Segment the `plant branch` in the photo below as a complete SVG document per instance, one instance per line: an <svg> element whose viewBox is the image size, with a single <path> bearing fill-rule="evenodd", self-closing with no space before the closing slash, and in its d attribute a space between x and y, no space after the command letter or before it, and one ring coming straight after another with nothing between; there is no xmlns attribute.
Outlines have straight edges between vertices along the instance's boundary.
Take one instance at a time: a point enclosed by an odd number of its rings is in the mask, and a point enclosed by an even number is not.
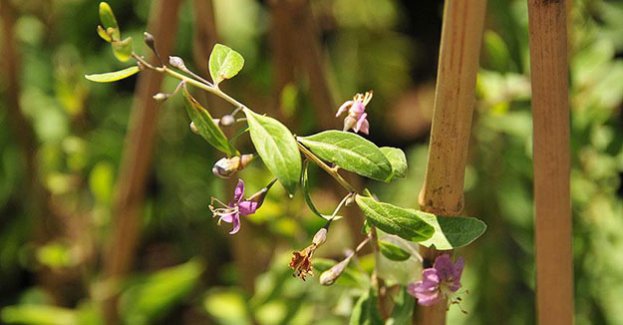
<svg viewBox="0 0 623 325"><path fill-rule="evenodd" d="M358 191L349 183L334 169L329 166L321 160L308 149L303 145L297 141L297 146L298 144L299 149L307 158L315 163L324 170L331 176L343 187L349 192L354 193L358 193Z"/></svg>

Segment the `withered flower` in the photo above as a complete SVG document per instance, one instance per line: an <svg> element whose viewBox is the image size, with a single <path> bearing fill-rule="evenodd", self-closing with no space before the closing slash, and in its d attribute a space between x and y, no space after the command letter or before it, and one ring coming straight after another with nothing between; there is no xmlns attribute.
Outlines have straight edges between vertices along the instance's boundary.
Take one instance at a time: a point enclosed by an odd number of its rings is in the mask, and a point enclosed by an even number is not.
<svg viewBox="0 0 623 325"><path fill-rule="evenodd" d="M312 263L311 259L316 249L326 241L327 228L321 228L315 235L313 239L311 244L304 249L300 251L293 252L293 256L289 265L295 271L293 275L299 277L304 281L306 276L313 276Z"/></svg>

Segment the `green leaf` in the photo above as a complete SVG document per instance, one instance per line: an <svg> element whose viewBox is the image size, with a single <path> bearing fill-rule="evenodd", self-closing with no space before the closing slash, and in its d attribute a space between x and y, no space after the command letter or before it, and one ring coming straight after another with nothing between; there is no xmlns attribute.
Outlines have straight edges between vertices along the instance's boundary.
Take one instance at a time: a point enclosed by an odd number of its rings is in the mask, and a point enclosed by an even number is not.
<svg viewBox="0 0 623 325"><path fill-rule="evenodd" d="M122 41L113 41L111 44L112 49L115 56L119 61L124 62L128 61L131 57L131 55L133 50L132 39L131 37L128 37Z"/></svg>
<svg viewBox="0 0 623 325"><path fill-rule="evenodd" d="M416 242L420 242L431 238L434 232L434 228L420 217L416 210L406 209L398 207L388 203L379 202L370 197L356 195L355 201L369 221L375 226L387 233L396 235L408 240Z"/></svg>
<svg viewBox="0 0 623 325"><path fill-rule="evenodd" d="M188 91L187 87L183 87L183 95L186 100L186 110L191 120L197 128L199 134L210 144L218 150L223 152L229 156L232 156L236 154L236 150L230 143L223 132L218 125L216 125L208 110L203 107Z"/></svg>
<svg viewBox="0 0 623 325"><path fill-rule="evenodd" d="M120 40L120 31L114 14L111 8L108 3L104 2L100 2L99 7L99 12L100 20L106 31L111 31L107 34L111 35L112 41L116 41Z"/></svg>
<svg viewBox="0 0 623 325"><path fill-rule="evenodd" d="M297 144L295 139L291 132L281 123L275 119L257 114L245 107L244 112L247 118L251 139L259 155L267 167L277 178L291 195L293 195L298 184L301 175L302 165L301 159Z"/></svg>
<svg viewBox="0 0 623 325"><path fill-rule="evenodd" d="M104 40L109 43L112 42L112 38L111 37L101 25L98 25L97 28L97 32L100 37Z"/></svg>
<svg viewBox="0 0 623 325"><path fill-rule="evenodd" d="M3 324L47 324L51 325L74 324L78 324L79 316L75 310L59 307L46 305L25 304L21 305L4 307L1 311L0 318Z"/></svg>
<svg viewBox="0 0 623 325"><path fill-rule="evenodd" d="M386 181L392 176L392 168L390 163L381 150L371 142L358 135L353 133L334 130L330 130L306 137L298 137L298 140L307 147L315 154L322 159L335 164L341 168L376 180Z"/></svg>
<svg viewBox="0 0 623 325"><path fill-rule="evenodd" d="M211 53L209 59L209 70L213 81L217 86L221 81L235 77L242 68L244 64L244 58L237 52L228 47L221 44L216 44Z"/></svg>
<svg viewBox="0 0 623 325"><path fill-rule="evenodd" d="M377 307L377 298L374 292L374 288L370 288L369 292L364 293L358 300L353 308L349 322L349 325L379 325L383 324L383 322Z"/></svg>
<svg viewBox="0 0 623 325"><path fill-rule="evenodd" d="M311 192L309 188L308 175L308 163L305 161L304 165L301 179L303 191L304 198L307 205L314 214L326 220L332 220L331 215L322 214L316 207L311 197ZM343 217L337 215L332 219L337 220Z"/></svg>
<svg viewBox="0 0 623 325"><path fill-rule="evenodd" d="M487 227L485 223L477 218L469 217L450 217L438 216L420 211L417 211L421 218L434 227L435 231L434 235L430 238L419 243L428 247L434 246L437 250L446 250L460 247L468 245L482 235L485 231Z"/></svg>
<svg viewBox="0 0 623 325"><path fill-rule="evenodd" d="M391 178L402 178L406 176L407 168L407 161L405 153L401 149L392 147L381 147L380 149L382 153L383 153L390 163L392 168L392 174Z"/></svg>
<svg viewBox="0 0 623 325"><path fill-rule="evenodd" d="M412 255L403 249L392 243L383 240L379 240L378 242L381 253L386 257L391 260L396 261L404 261L408 259Z"/></svg>
<svg viewBox="0 0 623 325"><path fill-rule="evenodd" d="M91 81L102 83L112 82L124 79L129 77L139 72L139 68L137 66L134 66L118 71L106 73L98 74L85 75L85 78Z"/></svg>

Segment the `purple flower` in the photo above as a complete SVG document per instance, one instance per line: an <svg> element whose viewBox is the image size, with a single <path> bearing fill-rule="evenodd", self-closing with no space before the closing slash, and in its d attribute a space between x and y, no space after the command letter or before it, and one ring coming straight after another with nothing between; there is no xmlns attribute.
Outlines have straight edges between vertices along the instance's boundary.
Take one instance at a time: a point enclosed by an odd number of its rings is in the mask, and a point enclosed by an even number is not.
<svg viewBox="0 0 623 325"><path fill-rule="evenodd" d="M245 216L250 215L256 212L256 210L260 208L267 193L270 187L274 182L272 182L266 187L247 199L243 199L244 191L244 184L243 180L239 179L234 191L234 195L233 200L226 205L218 200L214 198L211 200L217 202L224 207L214 208L212 204L210 206L210 210L213 212L214 216L219 216L218 223L224 222L233 224L233 228L230 232L230 234L234 234L238 232L240 228L240 215Z"/></svg>
<svg viewBox="0 0 623 325"><path fill-rule="evenodd" d="M339 107L336 117L347 111L348 113L344 120L344 131L351 129L356 133L360 132L365 134L369 134L369 123L367 119L367 114L365 111L366 106L371 100L373 93L370 91L365 93L365 95L360 94L356 94L352 100L347 101Z"/></svg>
<svg viewBox="0 0 623 325"><path fill-rule="evenodd" d="M427 268L422 271L422 280L408 285L408 293L417 298L420 305L429 306L433 305L449 297L460 289L461 285L460 279L463 271L464 261L460 256L454 264L447 253L437 257L432 268Z"/></svg>

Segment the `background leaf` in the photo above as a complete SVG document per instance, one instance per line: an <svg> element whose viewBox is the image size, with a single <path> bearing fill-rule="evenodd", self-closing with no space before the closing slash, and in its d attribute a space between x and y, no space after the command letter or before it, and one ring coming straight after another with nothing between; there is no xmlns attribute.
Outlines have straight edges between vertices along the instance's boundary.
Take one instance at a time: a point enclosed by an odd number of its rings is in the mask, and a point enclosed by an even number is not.
<svg viewBox="0 0 623 325"><path fill-rule="evenodd" d="M281 123L275 119L257 114L246 108L244 110L248 122L251 139L259 155L267 167L277 178L290 194L293 195L300 179L302 167L302 162L296 141L290 131Z"/></svg>
<svg viewBox="0 0 623 325"><path fill-rule="evenodd" d="M236 150L230 143L223 132L218 125L216 125L208 110L203 107L188 91L185 86L183 89L183 95L186 100L186 110L190 118L196 127L199 133L204 139L218 150L223 152L229 156L232 156L236 154Z"/></svg>
<svg viewBox="0 0 623 325"><path fill-rule="evenodd" d="M244 66L244 58L237 52L228 47L221 44L216 44L211 53L209 59L209 68L210 74L214 83L218 84L225 79L229 79L235 76Z"/></svg>
<svg viewBox="0 0 623 325"><path fill-rule="evenodd" d="M376 180L386 181L391 177L392 171L391 165L383 153L376 145L360 136L353 133L333 130L329 130L313 135L305 137L298 137L298 140L307 147L315 154L322 159L335 164L341 168Z"/></svg>
<svg viewBox="0 0 623 325"><path fill-rule="evenodd" d="M401 178L406 176L407 172L407 161L405 153L401 149L392 147L381 147L380 150L383 153L390 163L392 168L392 179L396 177Z"/></svg>
<svg viewBox="0 0 623 325"><path fill-rule="evenodd" d="M357 204L361 209L369 221L375 226L387 233L397 235L405 239L416 242L422 242L432 237L435 230L432 226L423 220L416 210L401 208L388 203L379 202L370 197L356 195L355 199Z"/></svg>
<svg viewBox="0 0 623 325"><path fill-rule="evenodd" d="M384 256L391 260L396 261L404 261L408 259L412 255L403 249L392 243L382 240L378 241L380 251Z"/></svg>
<svg viewBox="0 0 623 325"><path fill-rule="evenodd" d="M113 82L127 78L139 72L139 68L137 66L133 66L125 69L113 72L98 74L85 75L85 78L92 81L102 83Z"/></svg>

